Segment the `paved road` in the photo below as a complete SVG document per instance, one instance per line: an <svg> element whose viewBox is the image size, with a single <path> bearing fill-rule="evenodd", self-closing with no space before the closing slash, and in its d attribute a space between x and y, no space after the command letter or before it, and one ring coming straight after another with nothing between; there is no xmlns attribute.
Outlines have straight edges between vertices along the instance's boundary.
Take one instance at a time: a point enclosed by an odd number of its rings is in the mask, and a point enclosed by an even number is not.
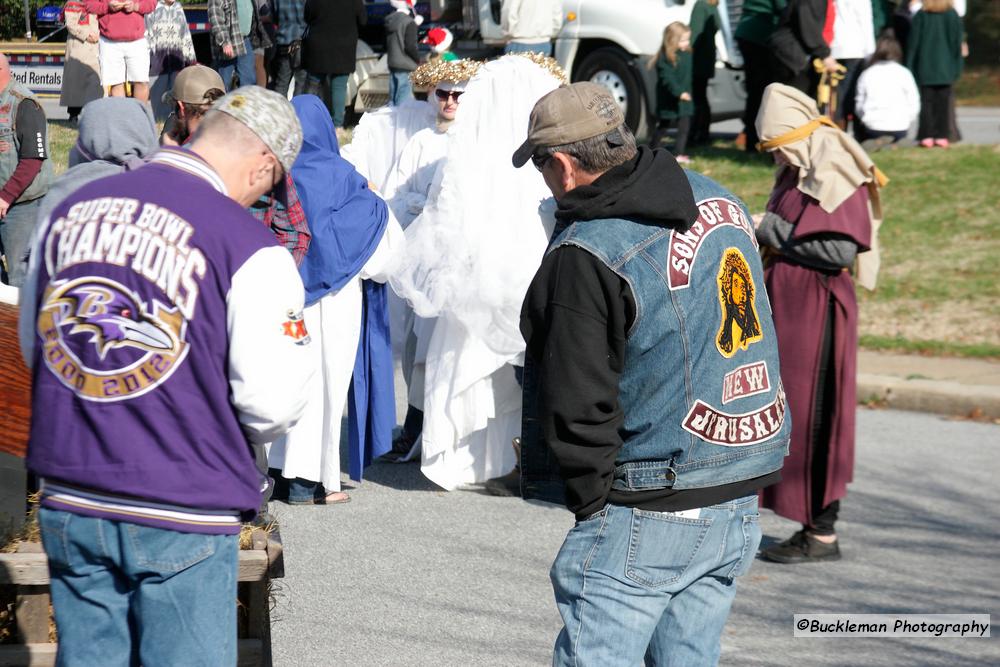
<svg viewBox="0 0 1000 667"><path fill-rule="evenodd" d="M996 551L1000 538L1000 426L956 421L921 414L860 409L857 474L842 512L841 535L845 559L839 563L784 566L758 561L743 582L723 640L722 665L918 665L923 666L1000 665L1000 587ZM560 625L548 581L547 570L572 520L563 509L469 491L441 492L423 478L415 465L377 464L348 505L304 508L275 504L286 546L287 574L278 586L273 632L276 666L402 666L545 665ZM791 616L795 612L910 613L993 613L992 639L793 639ZM767 539L783 539L797 527L765 511L761 522Z"/></svg>

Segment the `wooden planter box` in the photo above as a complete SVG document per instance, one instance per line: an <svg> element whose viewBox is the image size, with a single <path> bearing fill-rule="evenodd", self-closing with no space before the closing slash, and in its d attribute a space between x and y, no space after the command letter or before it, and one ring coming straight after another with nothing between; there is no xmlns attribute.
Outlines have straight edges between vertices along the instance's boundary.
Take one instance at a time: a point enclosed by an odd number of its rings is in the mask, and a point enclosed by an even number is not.
<svg viewBox="0 0 1000 667"><path fill-rule="evenodd" d="M0 586L10 586L15 589L18 644L0 645L0 667L39 667L55 665L57 644L49 642L49 574L45 553L21 551L17 553L0 554ZM269 535L259 530L253 533L253 548L239 552L238 591L238 604L245 608L246 625L242 625L238 645L238 667L271 667L269 581L284 576L281 541L277 530Z"/></svg>

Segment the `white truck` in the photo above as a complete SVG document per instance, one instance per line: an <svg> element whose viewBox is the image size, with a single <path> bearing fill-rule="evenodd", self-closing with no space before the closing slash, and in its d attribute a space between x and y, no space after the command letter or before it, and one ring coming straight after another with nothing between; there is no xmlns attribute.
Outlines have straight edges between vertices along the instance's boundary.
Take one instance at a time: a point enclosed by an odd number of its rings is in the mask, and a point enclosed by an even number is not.
<svg viewBox="0 0 1000 667"><path fill-rule="evenodd" d="M655 108L656 72L646 65L661 46L664 27L675 20L688 23L695 0L563 0L564 24L555 41L555 57L570 75L572 81L594 81L607 87L614 95L622 109L629 125L642 137L650 130ZM714 121L737 117L742 114L745 98L741 57L733 37L743 0L719 0L718 8L722 24L716 38L717 55L716 74L710 83L708 94ZM505 39L500 25L501 0L429 0L430 21L447 25L456 33L456 52L496 49L502 48Z"/></svg>

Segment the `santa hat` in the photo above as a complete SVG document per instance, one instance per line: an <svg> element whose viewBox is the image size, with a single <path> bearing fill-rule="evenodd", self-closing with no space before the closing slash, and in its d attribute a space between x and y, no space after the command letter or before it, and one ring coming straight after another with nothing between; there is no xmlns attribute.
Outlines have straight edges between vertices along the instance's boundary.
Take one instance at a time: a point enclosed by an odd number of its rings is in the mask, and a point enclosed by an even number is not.
<svg viewBox="0 0 1000 667"><path fill-rule="evenodd" d="M390 5L396 10L413 11L413 0L390 0Z"/></svg>
<svg viewBox="0 0 1000 667"><path fill-rule="evenodd" d="M429 30L426 37L423 41L424 44L429 44L434 54L441 54L449 49L453 41L453 35L448 29L438 27Z"/></svg>

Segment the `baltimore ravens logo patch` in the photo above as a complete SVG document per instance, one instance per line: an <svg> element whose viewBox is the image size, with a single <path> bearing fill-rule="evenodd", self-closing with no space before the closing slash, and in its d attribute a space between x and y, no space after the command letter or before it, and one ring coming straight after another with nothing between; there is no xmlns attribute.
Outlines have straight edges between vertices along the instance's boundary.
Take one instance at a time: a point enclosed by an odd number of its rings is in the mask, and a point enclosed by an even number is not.
<svg viewBox="0 0 1000 667"><path fill-rule="evenodd" d="M724 357L731 358L739 349L746 350L751 344L763 339L758 316L755 306L756 291L750 267L739 248L731 247L724 251L717 277L718 291L722 322L716 337L716 347Z"/></svg>
<svg viewBox="0 0 1000 667"><path fill-rule="evenodd" d="M155 300L144 302L138 295L119 283L105 278L89 276L55 284L46 291L38 318L38 331L43 344L43 358L48 369L65 385L83 399L104 402L123 400L144 394L165 381L186 356L189 345L185 342L186 322L177 308L169 308Z"/></svg>

